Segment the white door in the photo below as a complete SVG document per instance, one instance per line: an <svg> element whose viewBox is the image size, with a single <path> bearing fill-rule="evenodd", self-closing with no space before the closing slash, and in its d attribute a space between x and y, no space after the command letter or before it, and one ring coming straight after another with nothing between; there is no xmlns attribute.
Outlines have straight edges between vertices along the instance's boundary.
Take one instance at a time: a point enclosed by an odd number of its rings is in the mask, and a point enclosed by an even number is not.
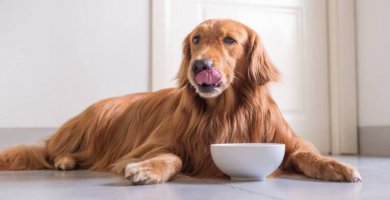
<svg viewBox="0 0 390 200"><path fill-rule="evenodd" d="M286 119L301 137L310 141L323 153L330 153L330 111L327 43L327 5L326 0L277 0L271 1L261 0L154 0L153 8L153 90L175 86L175 76L178 70L181 58L182 40L198 23L211 18L229 18L237 20L253 28L260 36L271 58L282 74L281 82L273 84L271 91Z"/></svg>

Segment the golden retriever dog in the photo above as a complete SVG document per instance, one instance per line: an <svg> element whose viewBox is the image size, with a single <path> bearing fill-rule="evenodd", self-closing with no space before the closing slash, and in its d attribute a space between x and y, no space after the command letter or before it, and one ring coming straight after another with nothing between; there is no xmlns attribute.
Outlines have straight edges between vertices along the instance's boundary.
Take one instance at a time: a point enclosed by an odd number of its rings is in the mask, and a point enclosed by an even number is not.
<svg viewBox="0 0 390 200"><path fill-rule="evenodd" d="M178 173L199 177L226 177L213 163L210 152L210 144L219 143L282 143L286 145L285 156L280 169L301 173L310 178L334 181L356 182L362 180L357 170L331 158L322 156L307 142L298 137L284 119L268 89L269 82L278 80L279 75L262 45L260 37L250 28L234 20L208 20L197 26L184 40L182 61L178 75L178 87L155 92L141 93L107 99L94 104L67 122L41 146L19 146L0 152L0 171L55 169L63 170L84 169L107 171L123 175L134 185L162 183L168 181Z"/></svg>

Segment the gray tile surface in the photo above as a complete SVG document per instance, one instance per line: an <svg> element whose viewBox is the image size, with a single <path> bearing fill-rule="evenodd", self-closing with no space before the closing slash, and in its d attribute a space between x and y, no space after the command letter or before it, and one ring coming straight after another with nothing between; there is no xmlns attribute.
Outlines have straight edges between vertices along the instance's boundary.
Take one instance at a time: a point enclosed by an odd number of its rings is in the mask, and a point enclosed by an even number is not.
<svg viewBox="0 0 390 200"><path fill-rule="evenodd" d="M363 178L363 183L341 183L320 181L309 179L299 176L285 176L260 182L237 182L220 180L200 179L196 179L184 177L178 177L173 181L168 183L156 185L136 186L130 186L125 178L107 173L88 171L71 171L67 172L59 171L35 171L13 172L0 172L0 200L24 199L33 200L37 199L41 200L52 199L58 200L67 199L93 199L97 200L102 199L112 200L119 199L145 200L162 199L213 199L217 200L242 199L297 199L301 200L308 199L312 200L319 199L329 199L333 200L340 199L390 199L390 158L348 157L338 157L336 158L350 164L357 166Z"/></svg>

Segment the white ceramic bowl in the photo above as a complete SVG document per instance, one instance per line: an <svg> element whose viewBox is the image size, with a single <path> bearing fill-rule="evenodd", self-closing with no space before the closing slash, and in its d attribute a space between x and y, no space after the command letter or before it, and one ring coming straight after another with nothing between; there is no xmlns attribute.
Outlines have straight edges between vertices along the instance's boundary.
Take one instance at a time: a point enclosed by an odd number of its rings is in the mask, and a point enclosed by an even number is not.
<svg viewBox="0 0 390 200"><path fill-rule="evenodd" d="M219 169L224 173L230 176L231 180L265 180L266 176L270 174L278 168L282 161L284 156L285 150L285 144L265 143L236 143L234 144L211 144L211 154L214 162Z"/></svg>

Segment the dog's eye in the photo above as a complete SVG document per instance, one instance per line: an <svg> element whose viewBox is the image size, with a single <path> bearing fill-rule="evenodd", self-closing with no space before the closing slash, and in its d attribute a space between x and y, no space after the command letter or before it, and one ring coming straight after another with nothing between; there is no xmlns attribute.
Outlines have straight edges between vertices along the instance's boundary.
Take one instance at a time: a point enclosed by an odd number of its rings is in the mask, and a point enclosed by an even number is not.
<svg viewBox="0 0 390 200"><path fill-rule="evenodd" d="M223 40L225 44L232 44L236 42L235 39L234 39L231 37L225 37Z"/></svg>
<svg viewBox="0 0 390 200"><path fill-rule="evenodd" d="M198 34L196 37L195 35L192 39L192 40L194 44L198 44L199 43L201 38L200 37Z"/></svg>

